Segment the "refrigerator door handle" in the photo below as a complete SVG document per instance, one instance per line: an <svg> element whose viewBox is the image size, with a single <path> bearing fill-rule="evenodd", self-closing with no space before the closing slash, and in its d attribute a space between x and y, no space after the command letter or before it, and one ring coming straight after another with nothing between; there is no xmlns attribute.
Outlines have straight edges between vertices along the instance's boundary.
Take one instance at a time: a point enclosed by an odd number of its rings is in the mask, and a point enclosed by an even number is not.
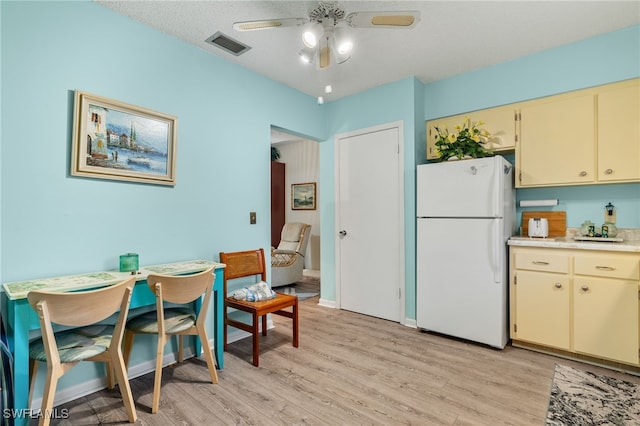
<svg viewBox="0 0 640 426"><path fill-rule="evenodd" d="M490 239L493 246L494 283L501 283L502 279L502 275L501 273L503 267L500 254L501 235L500 229L501 221L497 220L493 220L494 233L494 237Z"/></svg>

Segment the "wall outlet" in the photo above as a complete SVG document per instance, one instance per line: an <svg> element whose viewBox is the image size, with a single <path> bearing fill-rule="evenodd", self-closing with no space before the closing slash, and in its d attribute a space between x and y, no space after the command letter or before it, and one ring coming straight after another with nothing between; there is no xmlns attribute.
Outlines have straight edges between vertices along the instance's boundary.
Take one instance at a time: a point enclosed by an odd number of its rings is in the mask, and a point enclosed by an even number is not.
<svg viewBox="0 0 640 426"><path fill-rule="evenodd" d="M256 212L250 212L250 224L256 224Z"/></svg>

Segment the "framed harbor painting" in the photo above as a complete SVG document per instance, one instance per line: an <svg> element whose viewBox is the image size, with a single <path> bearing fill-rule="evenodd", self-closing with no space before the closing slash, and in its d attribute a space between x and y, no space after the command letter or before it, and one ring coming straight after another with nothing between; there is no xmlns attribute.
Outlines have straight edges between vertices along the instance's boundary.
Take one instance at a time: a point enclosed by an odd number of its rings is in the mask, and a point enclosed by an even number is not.
<svg viewBox="0 0 640 426"><path fill-rule="evenodd" d="M166 185L175 185L175 169L177 122L176 117L129 104L79 91L75 91L74 126L72 148L71 175L103 179L120 180Z"/></svg>
<svg viewBox="0 0 640 426"><path fill-rule="evenodd" d="M293 210L316 210L316 183L302 183L300 184L292 184L292 199L291 206Z"/></svg>

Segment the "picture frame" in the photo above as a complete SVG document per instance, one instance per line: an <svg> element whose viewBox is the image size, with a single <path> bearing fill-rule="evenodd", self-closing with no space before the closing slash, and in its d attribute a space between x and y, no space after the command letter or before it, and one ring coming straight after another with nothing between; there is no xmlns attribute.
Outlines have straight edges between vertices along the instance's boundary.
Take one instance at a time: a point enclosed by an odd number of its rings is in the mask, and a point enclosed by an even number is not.
<svg viewBox="0 0 640 426"><path fill-rule="evenodd" d="M292 210L316 210L316 182L312 183L306 183L292 184L291 199L291 206Z"/></svg>
<svg viewBox="0 0 640 426"><path fill-rule="evenodd" d="M118 180L165 185L175 185L175 171L177 136L177 117L137 106L76 90L75 96L71 170L71 175L102 179Z"/></svg>

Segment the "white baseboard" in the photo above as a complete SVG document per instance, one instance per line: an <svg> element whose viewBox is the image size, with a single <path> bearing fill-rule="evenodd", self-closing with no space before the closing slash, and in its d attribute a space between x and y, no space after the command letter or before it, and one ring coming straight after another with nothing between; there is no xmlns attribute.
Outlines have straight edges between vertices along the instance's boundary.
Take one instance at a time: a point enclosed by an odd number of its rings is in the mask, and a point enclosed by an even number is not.
<svg viewBox="0 0 640 426"><path fill-rule="evenodd" d="M331 308L337 308L337 305L335 301L324 299L321 298L318 303L319 307L320 306Z"/></svg>
<svg viewBox="0 0 640 426"><path fill-rule="evenodd" d="M417 328L417 324L415 319L405 318L405 322L404 325L411 328Z"/></svg>

